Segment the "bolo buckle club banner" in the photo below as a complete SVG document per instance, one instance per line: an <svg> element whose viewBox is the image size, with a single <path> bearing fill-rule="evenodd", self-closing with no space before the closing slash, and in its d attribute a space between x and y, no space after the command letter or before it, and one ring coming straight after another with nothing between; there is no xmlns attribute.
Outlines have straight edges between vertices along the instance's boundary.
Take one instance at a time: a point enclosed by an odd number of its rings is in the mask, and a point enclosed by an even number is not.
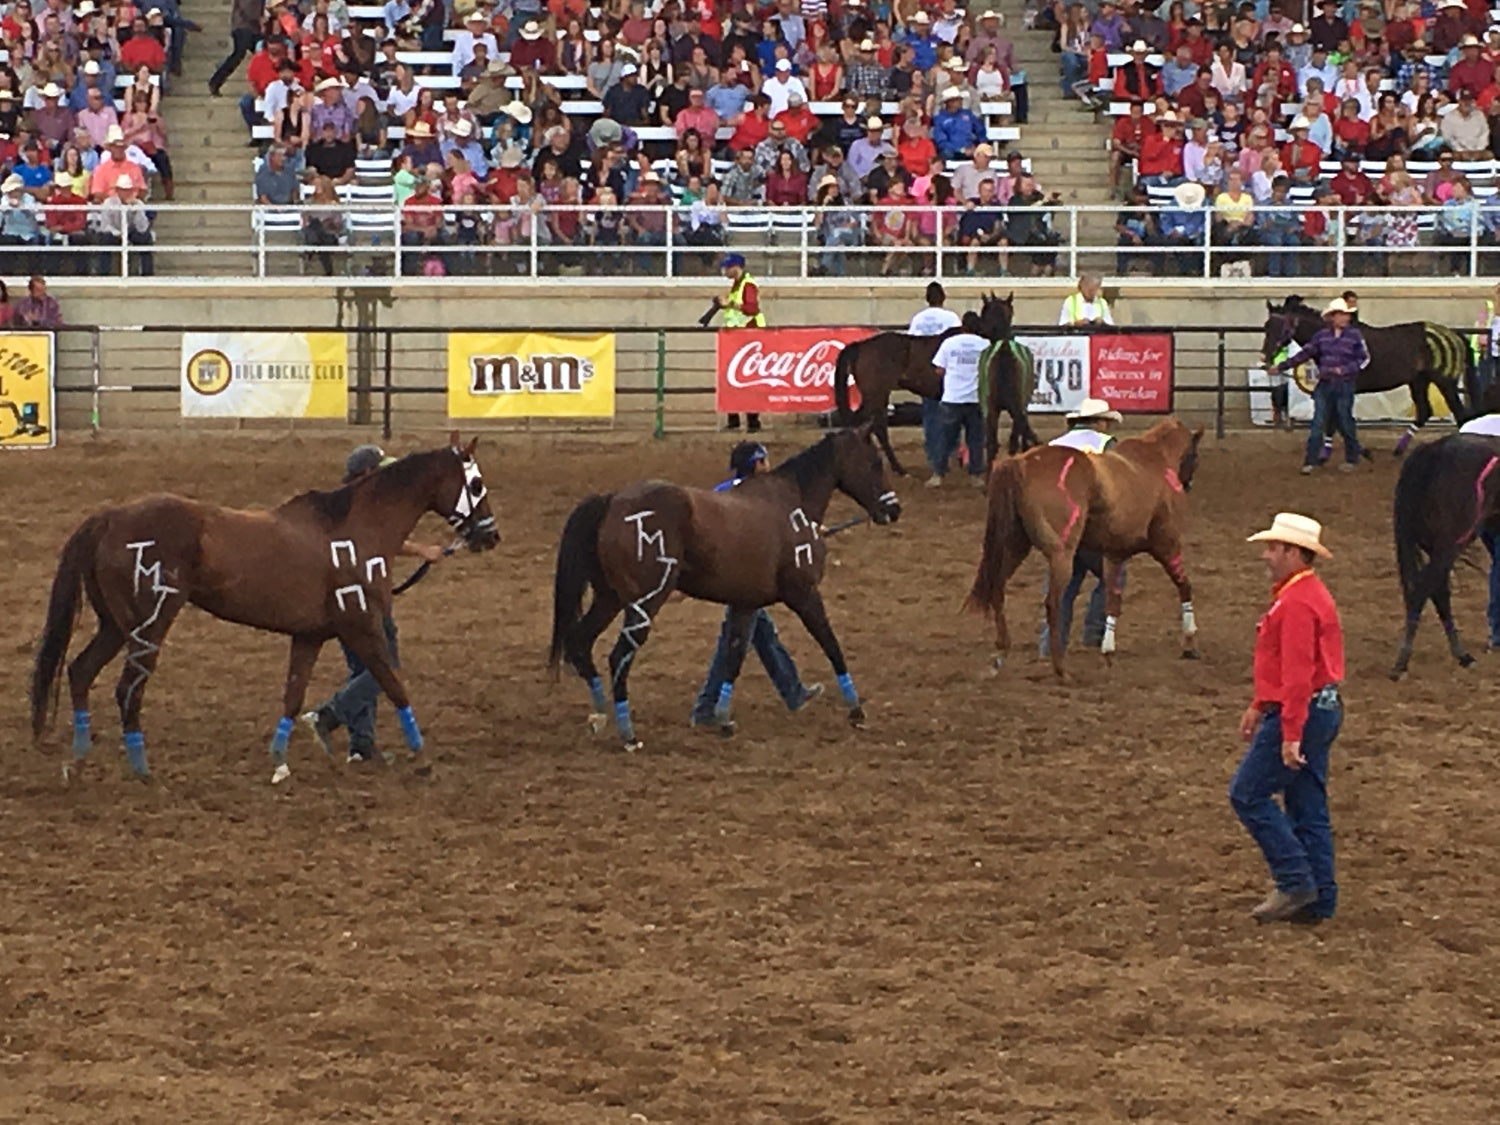
<svg viewBox="0 0 1500 1125"><path fill-rule="evenodd" d="M721 413L825 413L835 410L833 386L835 366L844 346L873 335L868 328L805 328L720 330L716 342L717 360L716 409ZM860 405L857 389L851 387L851 408Z"/></svg>
<svg viewBox="0 0 1500 1125"><path fill-rule="evenodd" d="M1122 413L1169 414L1173 406L1174 368L1173 337L1169 334L1131 334L1019 337L1035 354L1035 382L1029 411L1040 413L1064 413L1076 409L1087 396L1103 399Z"/></svg>
<svg viewBox="0 0 1500 1125"><path fill-rule="evenodd" d="M267 332L263 333L184 333L182 340L181 414L185 417L246 418L347 418L348 409L348 341L344 333Z"/></svg>
<svg viewBox="0 0 1500 1125"><path fill-rule="evenodd" d="M55 409L56 392L54 335L50 331L0 333L0 450L52 448L56 444Z"/></svg>
<svg viewBox="0 0 1500 1125"><path fill-rule="evenodd" d="M610 334L568 336L537 333L449 333L447 351L447 410L451 418L513 418L612 417L615 412L615 336Z"/></svg>

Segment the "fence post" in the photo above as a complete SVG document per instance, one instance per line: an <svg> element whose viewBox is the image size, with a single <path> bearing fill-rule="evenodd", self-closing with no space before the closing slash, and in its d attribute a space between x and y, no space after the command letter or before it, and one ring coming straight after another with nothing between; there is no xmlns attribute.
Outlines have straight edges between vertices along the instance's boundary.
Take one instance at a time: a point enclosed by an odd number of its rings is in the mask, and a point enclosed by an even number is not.
<svg viewBox="0 0 1500 1125"><path fill-rule="evenodd" d="M1469 278L1478 278L1478 222L1479 216L1477 207L1470 212L1469 233Z"/></svg>
<svg viewBox="0 0 1500 1125"><path fill-rule="evenodd" d="M529 261L530 277L535 280L539 275L538 227L540 220L534 211L530 217L530 234Z"/></svg>
<svg viewBox="0 0 1500 1125"><path fill-rule="evenodd" d="M666 382L666 341L665 330L658 328L656 335L655 422L653 435L657 440L664 437L664 417Z"/></svg>
<svg viewBox="0 0 1500 1125"><path fill-rule="evenodd" d="M673 251L675 242L674 233L676 214L671 206L664 207L665 215L664 244L666 260L665 267L665 277L669 279L674 278L674 256Z"/></svg>
<svg viewBox="0 0 1500 1125"><path fill-rule="evenodd" d="M804 219L799 225L799 235L800 277L805 280L809 276L808 253L808 224L807 217L808 213L804 212Z"/></svg>
<svg viewBox="0 0 1500 1125"><path fill-rule="evenodd" d="M257 278L262 279L266 278L266 253L265 234L262 209L258 205L252 212L252 220L256 233L256 246Z"/></svg>
<svg viewBox="0 0 1500 1125"><path fill-rule="evenodd" d="M1348 218L1346 208L1342 205L1336 209L1336 234L1334 239L1336 251L1335 276L1341 278L1346 277L1345 243L1346 239Z"/></svg>
<svg viewBox="0 0 1500 1125"><path fill-rule="evenodd" d="M1068 209L1069 225L1069 277L1075 278L1079 276L1078 231L1078 213L1077 206L1075 205Z"/></svg>
<svg viewBox="0 0 1500 1125"><path fill-rule="evenodd" d="M393 366L392 358L393 352L393 330L389 327L384 330L382 405L382 436L387 441L392 437L392 416L393 394L392 380Z"/></svg>
<svg viewBox="0 0 1500 1125"><path fill-rule="evenodd" d="M91 328L91 371L92 387L91 430L93 435L97 436L101 428L101 380L102 368L101 355L102 351L100 326L96 325Z"/></svg>
<svg viewBox="0 0 1500 1125"><path fill-rule="evenodd" d="M128 236L130 224L130 218L129 211L120 211L121 221L120 235L121 265L120 274L121 278L128 279L130 275L129 246L130 246Z"/></svg>
<svg viewBox="0 0 1500 1125"><path fill-rule="evenodd" d="M1222 440L1226 435L1225 413L1226 401L1226 331L1221 327L1217 332L1217 395L1216 418L1216 438Z"/></svg>
<svg viewBox="0 0 1500 1125"><path fill-rule="evenodd" d="M1203 278L1212 279L1212 261L1211 257L1212 239L1212 227L1211 214L1205 212L1204 217L1203 246Z"/></svg>

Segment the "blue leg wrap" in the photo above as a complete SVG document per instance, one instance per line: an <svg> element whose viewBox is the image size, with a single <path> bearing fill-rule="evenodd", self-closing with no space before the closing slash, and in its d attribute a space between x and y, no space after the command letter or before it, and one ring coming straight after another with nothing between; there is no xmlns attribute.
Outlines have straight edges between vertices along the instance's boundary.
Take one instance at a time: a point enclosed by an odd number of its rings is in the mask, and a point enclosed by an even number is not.
<svg viewBox="0 0 1500 1125"><path fill-rule="evenodd" d="M594 711L601 715L607 713L608 705L601 677L595 676L588 681Z"/></svg>
<svg viewBox="0 0 1500 1125"><path fill-rule="evenodd" d="M409 705L398 709L397 714L405 741L410 751L417 754L423 747L423 738L413 712Z"/></svg>
<svg viewBox="0 0 1500 1125"><path fill-rule="evenodd" d="M130 766L134 773L141 778L149 775L146 757L144 734L140 731L129 731L124 734L124 741Z"/></svg>
<svg viewBox="0 0 1500 1125"><path fill-rule="evenodd" d="M284 763L293 726L293 719L283 716L278 722L270 746L270 752L274 760L278 765Z"/></svg>
<svg viewBox="0 0 1500 1125"><path fill-rule="evenodd" d="M629 743L635 741L635 737L629 704L627 700L616 701L614 708L617 727L622 738Z"/></svg>
<svg viewBox="0 0 1500 1125"><path fill-rule="evenodd" d="M715 705L714 714L715 719L721 722L727 721L729 717L734 686L731 682L725 681L720 687L717 701Z"/></svg>
<svg viewBox="0 0 1500 1125"><path fill-rule="evenodd" d="M852 679L848 672L837 676L837 682L844 700L851 708L859 705L859 698Z"/></svg>
<svg viewBox="0 0 1500 1125"><path fill-rule="evenodd" d="M90 713L84 709L73 713L73 739L72 748L75 758L82 759L87 755L91 746L91 726Z"/></svg>

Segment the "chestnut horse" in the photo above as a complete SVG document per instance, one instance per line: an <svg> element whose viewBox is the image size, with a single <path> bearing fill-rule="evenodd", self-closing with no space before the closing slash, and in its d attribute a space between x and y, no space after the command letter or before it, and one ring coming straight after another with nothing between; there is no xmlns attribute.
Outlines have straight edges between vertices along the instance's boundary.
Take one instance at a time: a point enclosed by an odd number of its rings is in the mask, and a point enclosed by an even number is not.
<svg viewBox="0 0 1500 1125"><path fill-rule="evenodd" d="M1103 554L1108 616L1101 650L1107 657L1115 651L1115 629L1121 610L1121 569L1126 558L1147 552L1163 567L1178 589L1181 602L1184 658L1196 658L1196 628L1189 583L1182 561L1182 533L1187 514L1186 494L1195 471L1202 428L1192 432L1177 419L1165 419L1139 437L1123 439L1101 455L1061 446L1044 445L995 465L989 481L989 511L982 556L966 607L989 612L996 620L997 667L1010 645L1004 613L1005 587L1033 546L1048 560L1050 581L1045 605L1055 674L1062 676L1063 639L1058 625L1061 596L1072 574L1075 551L1085 548Z"/></svg>
<svg viewBox="0 0 1500 1125"><path fill-rule="evenodd" d="M753 476L729 491L715 492L657 481L634 483L613 494L588 496L570 514L559 543L549 667L556 673L563 658L589 686L594 707L589 722L597 734L606 722L606 693L591 653L596 639L623 610L626 619L609 659L615 719L625 750L640 749L630 714L627 685L630 666L649 636L655 616L674 591L731 607L728 671L715 712L716 725L730 733L729 707L755 610L780 602L792 608L831 662L854 725L863 723L864 713L818 589L826 561L821 523L835 489L850 495L878 525L896 521L901 505L887 485L880 455L870 442L870 424L855 429L836 431L768 473ZM582 601L590 588L594 596L585 614Z"/></svg>
<svg viewBox="0 0 1500 1125"><path fill-rule="evenodd" d="M474 450L478 439L461 448L454 432L447 447L411 455L339 489L304 493L269 511L238 511L162 493L90 515L65 543L51 591L45 628L35 661L30 696L32 735L39 739L52 709L83 593L99 619L96 634L67 667L73 712L73 753L80 762L92 744L87 696L96 677L123 648L124 666L115 692L130 766L142 778L149 774L140 719L144 691L172 622L188 603L226 620L292 637L281 718L270 746L276 783L289 776L285 750L319 652L325 642L338 637L358 656L396 707L408 746L415 753L423 743L400 672L391 664L382 622L392 599L388 565L425 511L443 515L472 551L491 549L500 541Z"/></svg>

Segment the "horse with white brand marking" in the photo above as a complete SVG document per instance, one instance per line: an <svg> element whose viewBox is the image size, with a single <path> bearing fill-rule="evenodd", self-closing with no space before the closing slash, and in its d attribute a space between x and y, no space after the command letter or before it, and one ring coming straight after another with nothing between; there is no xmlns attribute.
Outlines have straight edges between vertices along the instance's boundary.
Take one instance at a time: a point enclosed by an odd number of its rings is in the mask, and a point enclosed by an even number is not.
<svg viewBox="0 0 1500 1125"><path fill-rule="evenodd" d="M1115 651L1115 627L1122 608L1122 564L1135 553L1150 553L1177 586L1181 602L1184 658L1196 658L1196 628L1191 589L1182 560L1182 536L1187 514L1186 495L1196 469L1202 428L1192 432L1177 419L1165 419L1140 436L1123 439L1100 455L1056 445L1042 446L999 463L992 470L988 488L989 510L982 555L967 605L994 615L1000 659L1010 646L1004 613L1005 585L1034 546L1042 552L1051 571L1046 607L1053 670L1061 678L1063 649L1059 618L1062 592L1071 577L1075 552L1082 548L1103 554L1108 614L1101 651L1108 657Z"/></svg>
<svg viewBox="0 0 1500 1125"><path fill-rule="evenodd" d="M715 710L716 725L727 732L733 687L744 658L749 627L756 609L783 602L797 615L830 660L854 725L862 724L865 715L819 592L826 552L821 525L834 490L842 491L861 505L877 525L896 521L901 505L888 487L880 454L871 444L869 425L834 432L769 473L757 474L730 491L715 492L656 481L639 482L612 494L590 496L578 504L567 521L559 543L549 667L556 672L564 658L590 687L594 710L590 720L596 734L604 725L608 700L591 651L597 638L623 610L626 619L609 659L615 719L625 750L640 748L630 713L627 684L630 667L649 637L654 617L674 591L731 607L728 671ZM594 597L585 613L582 600L591 589Z"/></svg>
<svg viewBox="0 0 1500 1125"><path fill-rule="evenodd" d="M74 716L73 753L80 763L91 746L88 692L102 669L124 648L126 660L116 691L129 763L137 776L149 776L140 719L144 690L171 624L184 605L193 604L222 619L292 637L282 715L271 744L275 783L290 775L285 759L289 737L321 645L337 636L355 652L396 707L408 746L415 754L423 743L400 672L391 665L381 619L392 595L387 565L425 512L442 514L472 551L492 549L500 540L474 451L477 439L462 447L455 432L447 447L411 455L337 490L306 492L267 512L228 509L173 495L156 495L90 515L65 544L52 588L43 636L35 659L30 696L32 734L39 739L53 706L83 593L99 618L96 634L67 667Z"/></svg>

